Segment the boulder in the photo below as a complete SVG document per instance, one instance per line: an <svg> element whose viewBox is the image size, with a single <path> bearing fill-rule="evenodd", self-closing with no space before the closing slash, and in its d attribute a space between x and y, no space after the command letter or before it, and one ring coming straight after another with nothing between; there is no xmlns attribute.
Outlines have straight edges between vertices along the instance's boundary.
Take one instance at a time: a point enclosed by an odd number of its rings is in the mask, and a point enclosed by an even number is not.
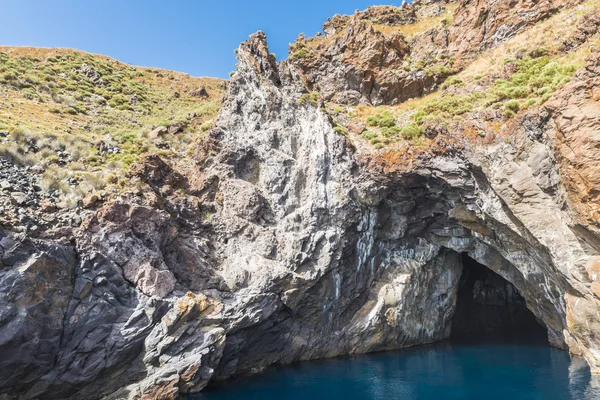
<svg viewBox="0 0 600 400"><path fill-rule="evenodd" d="M198 87L198 88L190 90L186 93L189 93L187 94L193 97L203 98L207 98L210 96L205 88L206 87Z"/></svg>
<svg viewBox="0 0 600 400"><path fill-rule="evenodd" d="M154 128L148 135L149 138L152 139L156 139L159 137L168 133L168 131L167 127L161 126Z"/></svg>

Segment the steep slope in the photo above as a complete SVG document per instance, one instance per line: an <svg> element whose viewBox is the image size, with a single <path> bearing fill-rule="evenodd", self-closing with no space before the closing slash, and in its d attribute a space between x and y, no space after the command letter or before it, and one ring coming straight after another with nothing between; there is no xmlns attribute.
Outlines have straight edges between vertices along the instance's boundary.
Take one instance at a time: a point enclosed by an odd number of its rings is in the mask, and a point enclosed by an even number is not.
<svg viewBox="0 0 600 400"><path fill-rule="evenodd" d="M128 169L127 179L137 184L137 193L121 193L80 213L81 227L44 231L35 240L7 225L0 232L0 354L0 392L8 398L131 399L172 399L202 390L209 382L281 363L420 345L449 337L463 263L467 255L511 283L546 329L550 343L584 357L595 374L600 372L598 331L600 246L598 210L598 142L600 123L597 1L580 4L541 2L535 13L529 0L513 1L517 18L495 3L465 1L456 7L428 0L402 7L378 7L347 17L335 17L324 26L329 38L306 40L306 46L292 45L293 54L306 48L306 54L278 63L269 52L264 33L255 34L238 49L238 64L217 120L191 153L178 160L149 151ZM393 43L410 43L411 58L424 49L414 43L442 34L470 45L452 49L450 38L442 49L461 60L451 77L436 77L425 98L402 101L401 81L389 84L400 95L391 100L354 89L355 71L367 50L386 62L373 76L403 67ZM350 95L338 99L323 92L323 79ZM308 56L321 39L332 56ZM437 26L452 11L455 22ZM6 163L28 177L29 170ZM398 40L391 43L385 32L391 32ZM477 23L456 22L460 17Z"/></svg>
<svg viewBox="0 0 600 400"><path fill-rule="evenodd" d="M20 230L36 235L45 230L71 225L77 214L81 214L81 203L87 196L87 201L112 197L135 185L124 173L143 154L160 154L163 158L176 160L192 152L197 140L210 128L219 110L226 87L226 81L207 78L194 78L178 72L130 66L104 56L90 54L68 49L40 49L24 47L0 47L0 156L20 167L0 174L8 193L18 193L19 207L11 207L10 195L3 206L0 223L18 226ZM53 215L57 209L62 210L59 217Z"/></svg>

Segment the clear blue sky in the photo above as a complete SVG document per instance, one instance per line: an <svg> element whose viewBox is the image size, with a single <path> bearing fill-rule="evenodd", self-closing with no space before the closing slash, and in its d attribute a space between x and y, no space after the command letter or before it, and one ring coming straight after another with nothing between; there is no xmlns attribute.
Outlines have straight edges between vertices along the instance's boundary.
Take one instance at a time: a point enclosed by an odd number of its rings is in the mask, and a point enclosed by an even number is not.
<svg viewBox="0 0 600 400"><path fill-rule="evenodd" d="M336 14L351 14L356 9L364 9L378 0L166 0L1 0L0 45L48 47L70 47L85 51L107 55L130 64L163 68L185 72L195 76L209 76L226 78L235 67L235 57L233 50L253 32L261 29L267 33L271 52L277 53L278 59L287 58L287 46L302 32L311 36L320 30L327 17ZM402 0L390 0L392 4L400 5Z"/></svg>

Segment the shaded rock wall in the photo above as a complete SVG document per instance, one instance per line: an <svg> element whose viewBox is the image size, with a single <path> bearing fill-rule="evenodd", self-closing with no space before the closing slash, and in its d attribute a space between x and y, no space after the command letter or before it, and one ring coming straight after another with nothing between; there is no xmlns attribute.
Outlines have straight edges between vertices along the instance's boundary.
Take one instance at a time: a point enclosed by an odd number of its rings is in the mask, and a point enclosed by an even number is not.
<svg viewBox="0 0 600 400"><path fill-rule="evenodd" d="M534 338L538 332L545 336L545 329L537 323L535 316L527 309L525 300L513 285L486 267L467 256L462 256L463 270L459 284L457 305L452 322L452 338L459 339L464 337L468 338L481 335L487 332L509 335L516 337L520 336Z"/></svg>

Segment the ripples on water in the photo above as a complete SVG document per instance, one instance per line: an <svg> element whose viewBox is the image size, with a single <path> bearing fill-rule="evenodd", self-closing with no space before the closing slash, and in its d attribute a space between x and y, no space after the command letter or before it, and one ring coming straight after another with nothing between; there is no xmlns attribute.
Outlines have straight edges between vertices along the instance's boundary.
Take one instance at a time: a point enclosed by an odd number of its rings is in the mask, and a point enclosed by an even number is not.
<svg viewBox="0 0 600 400"><path fill-rule="evenodd" d="M448 342L396 352L373 354L301 363L295 365L271 368L264 373L209 388L199 395L189 397L188 400L273 400L277 399L288 400L433 400L482 400L591 400L600 399L600 384L591 375L584 360L577 358L571 359L567 352L546 346L532 344L490 343L452 343Z"/></svg>

